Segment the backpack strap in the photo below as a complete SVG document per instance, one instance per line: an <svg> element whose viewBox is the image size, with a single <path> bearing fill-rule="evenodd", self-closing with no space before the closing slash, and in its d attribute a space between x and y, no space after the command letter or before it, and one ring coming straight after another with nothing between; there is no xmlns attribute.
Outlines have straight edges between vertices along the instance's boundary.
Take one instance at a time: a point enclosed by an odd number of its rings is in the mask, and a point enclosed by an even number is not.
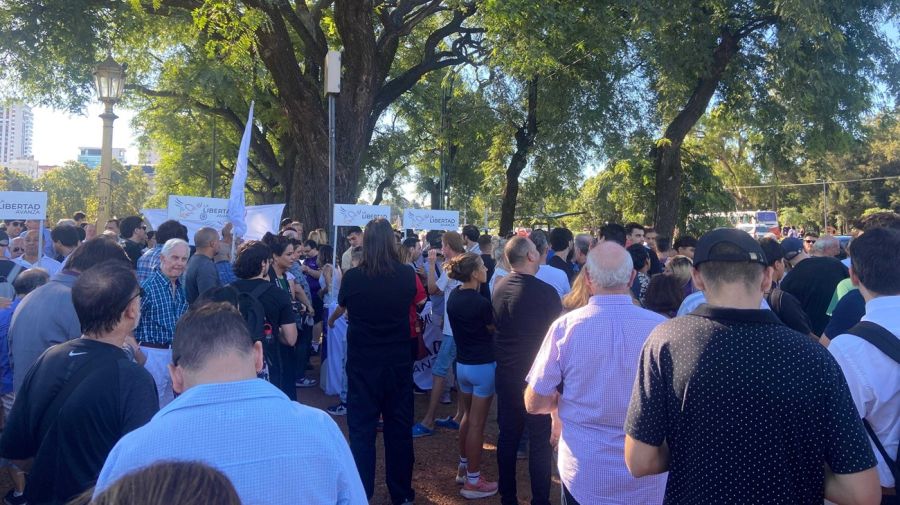
<svg viewBox="0 0 900 505"><path fill-rule="evenodd" d="M900 364L900 340L892 333L878 324L868 321L861 321L844 333L853 335L863 339L899 364Z"/></svg>
<svg viewBox="0 0 900 505"><path fill-rule="evenodd" d="M862 420L869 436L874 443L877 449L886 463L894 479L895 485L896 487L900 481L900 467L898 467L898 459L900 459L900 448L898 448L898 454L893 459L890 457L868 421L864 417Z"/></svg>
<svg viewBox="0 0 900 505"><path fill-rule="evenodd" d="M253 298L257 299L263 294L271 288L274 284L266 283L267 284L262 284L253 289L250 294Z"/></svg>
<svg viewBox="0 0 900 505"><path fill-rule="evenodd" d="M22 265L15 263L13 267L10 271L6 278L8 282L12 284L17 277L17 276L23 269Z"/></svg>

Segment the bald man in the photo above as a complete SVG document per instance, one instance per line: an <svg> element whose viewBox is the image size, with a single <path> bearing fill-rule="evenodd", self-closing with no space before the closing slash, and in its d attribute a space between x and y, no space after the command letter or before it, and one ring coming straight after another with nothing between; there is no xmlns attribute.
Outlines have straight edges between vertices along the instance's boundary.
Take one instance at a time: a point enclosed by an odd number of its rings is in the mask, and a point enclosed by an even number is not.
<svg viewBox="0 0 900 505"><path fill-rule="evenodd" d="M185 274L185 290L188 304L192 303L201 295L211 289L221 286L217 268L214 261L219 241L219 234L215 229L208 227L202 227L194 234L195 253L188 262Z"/></svg>

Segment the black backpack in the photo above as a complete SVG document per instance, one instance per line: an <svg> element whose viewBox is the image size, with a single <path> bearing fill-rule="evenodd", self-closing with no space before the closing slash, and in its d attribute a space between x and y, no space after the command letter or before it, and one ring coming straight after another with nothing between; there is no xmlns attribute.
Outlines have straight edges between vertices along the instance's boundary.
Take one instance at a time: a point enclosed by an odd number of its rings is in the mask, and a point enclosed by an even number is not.
<svg viewBox="0 0 900 505"><path fill-rule="evenodd" d="M867 321L861 321L845 333L861 338L881 351L900 365L900 342L894 334L877 324ZM900 467L897 466L900 459L900 453L891 458L867 420L863 418L864 426L889 468L895 480L895 485L900 482Z"/></svg>
<svg viewBox="0 0 900 505"><path fill-rule="evenodd" d="M250 334L254 341L262 342L265 363L264 368L258 376L269 381L274 378L271 374L273 370L280 370L280 355L272 323L266 319L265 308L259 298L274 285L266 283L258 286L249 292L239 291L237 297L237 306L247 324Z"/></svg>

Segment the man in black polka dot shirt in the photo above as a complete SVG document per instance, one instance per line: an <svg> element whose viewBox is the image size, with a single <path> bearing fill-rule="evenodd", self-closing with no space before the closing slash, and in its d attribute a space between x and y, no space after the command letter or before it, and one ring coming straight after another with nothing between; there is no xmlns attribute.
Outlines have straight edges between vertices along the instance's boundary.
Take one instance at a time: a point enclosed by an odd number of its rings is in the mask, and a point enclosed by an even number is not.
<svg viewBox="0 0 900 505"><path fill-rule="evenodd" d="M630 472L637 477L669 471L664 503L740 504L759 503L823 504L823 497L840 504L879 504L881 496L873 455L840 368L825 348L782 324L772 311L759 309L764 290L771 285L771 270L758 243L743 231L723 228L708 233L699 240L694 257L693 284L704 291L708 302L687 315L663 323L653 331L644 346L626 421L625 459Z"/></svg>

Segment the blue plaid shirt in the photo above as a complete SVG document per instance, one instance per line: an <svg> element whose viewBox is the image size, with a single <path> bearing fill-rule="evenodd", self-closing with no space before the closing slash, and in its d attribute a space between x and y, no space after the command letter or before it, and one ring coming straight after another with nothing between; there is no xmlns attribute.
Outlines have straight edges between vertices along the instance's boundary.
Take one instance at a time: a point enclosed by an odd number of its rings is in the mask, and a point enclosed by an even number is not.
<svg viewBox="0 0 900 505"><path fill-rule="evenodd" d="M160 258L162 247L162 245L158 245L147 251L138 259L137 266L137 272L138 280L141 284L150 277L154 270L158 268L160 264Z"/></svg>
<svg viewBox="0 0 900 505"><path fill-rule="evenodd" d="M231 262L227 260L215 262L215 266L217 270L220 282L224 286L228 285L237 280L237 276L235 275L233 270L233 266Z"/></svg>
<svg viewBox="0 0 900 505"><path fill-rule="evenodd" d="M313 299L311 292L310 287L302 271L300 262L294 261L288 271L294 276L295 283L299 284L304 291L311 304Z"/></svg>
<svg viewBox="0 0 900 505"><path fill-rule="evenodd" d="M180 280L177 281L173 292L171 281L157 267L153 272L141 285L144 293L141 299L141 317L140 322L134 333L136 341L157 344L171 344L176 324L181 315L188 309L185 290Z"/></svg>

